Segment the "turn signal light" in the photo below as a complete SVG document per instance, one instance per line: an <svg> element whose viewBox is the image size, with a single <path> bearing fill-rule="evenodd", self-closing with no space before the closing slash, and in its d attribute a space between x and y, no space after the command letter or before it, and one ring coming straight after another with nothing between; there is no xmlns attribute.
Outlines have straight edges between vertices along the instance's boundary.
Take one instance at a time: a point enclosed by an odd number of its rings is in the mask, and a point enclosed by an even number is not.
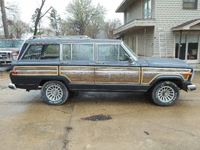
<svg viewBox="0 0 200 150"><path fill-rule="evenodd" d="M185 75L192 75L192 73L185 73Z"/></svg>
<svg viewBox="0 0 200 150"><path fill-rule="evenodd" d="M18 74L18 71L11 71L12 74Z"/></svg>

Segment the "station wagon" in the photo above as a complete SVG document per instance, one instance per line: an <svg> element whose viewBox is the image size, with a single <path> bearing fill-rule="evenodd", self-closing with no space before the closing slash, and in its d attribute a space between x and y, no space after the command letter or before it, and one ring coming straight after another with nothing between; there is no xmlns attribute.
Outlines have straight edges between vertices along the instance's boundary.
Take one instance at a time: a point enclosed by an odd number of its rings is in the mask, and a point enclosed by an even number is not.
<svg viewBox="0 0 200 150"><path fill-rule="evenodd" d="M180 91L181 90L189 91L196 90L196 86L191 83L194 76L194 68L180 59L164 58L138 57L122 40L95 39L91 39L87 37L67 37L65 38L33 39L30 39L25 42L21 50L17 61L13 65L12 71L10 73L11 82L8 86L12 89L20 88L28 91L41 89L41 92L44 100L47 104L56 105L62 105L68 98L70 91L79 91L112 92L116 91L119 92L146 92L151 93L151 97L156 104L162 106L169 106L174 104L178 100Z"/></svg>

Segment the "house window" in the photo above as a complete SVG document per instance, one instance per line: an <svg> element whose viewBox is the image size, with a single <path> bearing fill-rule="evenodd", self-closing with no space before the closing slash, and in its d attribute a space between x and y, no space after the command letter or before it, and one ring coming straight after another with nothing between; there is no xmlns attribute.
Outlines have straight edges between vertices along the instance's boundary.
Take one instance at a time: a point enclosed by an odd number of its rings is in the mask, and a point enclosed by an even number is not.
<svg viewBox="0 0 200 150"><path fill-rule="evenodd" d="M151 7L151 0L144 0L144 19L152 18L152 15L151 10L152 12Z"/></svg>
<svg viewBox="0 0 200 150"><path fill-rule="evenodd" d="M197 9L197 0L183 0L183 9Z"/></svg>

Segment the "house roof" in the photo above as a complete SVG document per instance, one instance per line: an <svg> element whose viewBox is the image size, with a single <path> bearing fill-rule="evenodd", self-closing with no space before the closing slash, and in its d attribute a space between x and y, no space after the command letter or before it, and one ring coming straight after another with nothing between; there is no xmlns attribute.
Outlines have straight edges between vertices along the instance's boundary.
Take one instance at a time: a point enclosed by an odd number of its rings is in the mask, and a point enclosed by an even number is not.
<svg viewBox="0 0 200 150"><path fill-rule="evenodd" d="M193 27L195 26L199 24L200 24L200 19L193 19L195 20L191 20L177 26L172 28L173 31L188 30L200 30L200 26L198 27Z"/></svg>
<svg viewBox="0 0 200 150"><path fill-rule="evenodd" d="M116 12L123 12L127 9L129 5L135 1L137 0L123 0L123 1L118 7L116 10Z"/></svg>

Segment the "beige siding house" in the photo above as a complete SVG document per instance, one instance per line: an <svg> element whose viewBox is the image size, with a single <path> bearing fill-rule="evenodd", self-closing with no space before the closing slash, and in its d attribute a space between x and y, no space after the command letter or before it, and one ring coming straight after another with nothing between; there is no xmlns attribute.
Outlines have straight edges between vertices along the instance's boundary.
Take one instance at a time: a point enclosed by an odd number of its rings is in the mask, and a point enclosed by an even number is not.
<svg viewBox="0 0 200 150"><path fill-rule="evenodd" d="M124 0L119 6L115 12L121 13L120 12L124 13L124 25L116 29L114 33L116 37L124 40L138 55L143 56L165 57L178 58L182 59L189 63L200 63L200 0Z"/></svg>

